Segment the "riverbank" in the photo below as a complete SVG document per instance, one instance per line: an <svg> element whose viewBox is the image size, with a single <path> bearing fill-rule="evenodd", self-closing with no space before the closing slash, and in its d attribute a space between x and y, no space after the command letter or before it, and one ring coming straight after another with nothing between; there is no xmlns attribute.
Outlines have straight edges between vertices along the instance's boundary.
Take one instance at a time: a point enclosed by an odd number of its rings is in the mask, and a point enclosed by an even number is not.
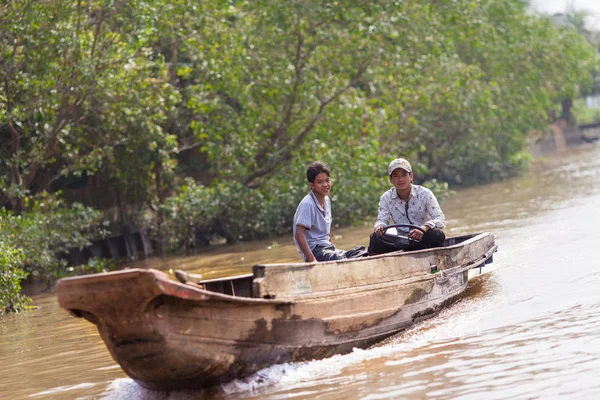
<svg viewBox="0 0 600 400"><path fill-rule="evenodd" d="M548 154L566 150L567 148L593 142L600 140L600 121L588 124L584 124L569 128L564 120L559 120L548 126L548 129L542 133L532 132L528 140L528 148L534 158Z"/></svg>
<svg viewBox="0 0 600 400"><path fill-rule="evenodd" d="M155 257L156 243L151 240L145 232L134 232L129 234L116 235L93 241L92 245L83 249L71 249L66 258L70 265L78 265L87 263L91 258L106 258L117 261L125 265L133 261ZM600 140L600 121L571 128L567 127L564 121L560 120L553 124L542 134L533 133L528 140L528 147L534 159L553 153L564 151L571 147L578 146ZM198 249L199 253L206 253L223 246L223 242L216 245L211 245ZM242 242L225 248L249 248L251 242ZM260 243L268 243L277 246L277 240L268 239L256 241Z"/></svg>

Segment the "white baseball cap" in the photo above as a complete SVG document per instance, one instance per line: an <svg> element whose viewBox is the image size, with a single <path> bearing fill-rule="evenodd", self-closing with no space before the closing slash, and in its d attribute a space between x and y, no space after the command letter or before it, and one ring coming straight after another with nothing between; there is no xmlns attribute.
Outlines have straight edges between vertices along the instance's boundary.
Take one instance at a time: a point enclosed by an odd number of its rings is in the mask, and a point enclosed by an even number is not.
<svg viewBox="0 0 600 400"><path fill-rule="evenodd" d="M395 159L390 163L388 168L390 177L395 168L396 169L401 168L405 170L410 173L412 172L411 166L409 162L406 159L402 158L398 158L396 159Z"/></svg>

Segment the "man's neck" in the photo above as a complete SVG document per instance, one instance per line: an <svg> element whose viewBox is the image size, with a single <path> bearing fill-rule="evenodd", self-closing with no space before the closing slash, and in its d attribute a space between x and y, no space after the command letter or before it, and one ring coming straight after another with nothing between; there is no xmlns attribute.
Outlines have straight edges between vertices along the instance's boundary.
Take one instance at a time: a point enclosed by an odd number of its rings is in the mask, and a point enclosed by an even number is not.
<svg viewBox="0 0 600 400"><path fill-rule="evenodd" d="M324 208L325 198L327 196L323 196L318 194L314 191L312 191L313 194L316 198L321 206L322 207Z"/></svg>
<svg viewBox="0 0 600 400"><path fill-rule="evenodd" d="M408 187L408 189L402 192L400 192L396 189L398 197L405 201L408 201L409 198L411 193L412 185Z"/></svg>

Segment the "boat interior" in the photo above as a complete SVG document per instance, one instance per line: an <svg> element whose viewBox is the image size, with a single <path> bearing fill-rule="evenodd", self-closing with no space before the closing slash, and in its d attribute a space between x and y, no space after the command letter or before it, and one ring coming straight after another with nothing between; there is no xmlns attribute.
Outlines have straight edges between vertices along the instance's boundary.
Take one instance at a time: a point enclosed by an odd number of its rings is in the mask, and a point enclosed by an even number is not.
<svg viewBox="0 0 600 400"><path fill-rule="evenodd" d="M199 281L197 284L201 286L208 291L234 296L243 297L253 297L252 290L254 276L250 273L250 274L239 275L234 277L227 277L215 279Z"/></svg>
<svg viewBox="0 0 600 400"><path fill-rule="evenodd" d="M446 247L454 245L461 243L478 235L479 234L472 234L468 235L465 235L447 238L446 238L442 247Z"/></svg>

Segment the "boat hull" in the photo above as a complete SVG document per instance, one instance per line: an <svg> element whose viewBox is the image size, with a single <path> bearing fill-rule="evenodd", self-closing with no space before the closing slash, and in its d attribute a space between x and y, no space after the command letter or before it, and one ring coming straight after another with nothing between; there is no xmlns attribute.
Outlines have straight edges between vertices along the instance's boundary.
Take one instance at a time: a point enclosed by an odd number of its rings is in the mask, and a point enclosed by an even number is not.
<svg viewBox="0 0 600 400"><path fill-rule="evenodd" d="M316 264L290 264L255 266L253 273L253 297L232 296L173 281L161 271L136 269L61 280L58 289L59 303L75 315L86 318L96 325L112 356L129 376L146 388L158 390L191 389L202 388L248 375L273 364L324 358L349 352L354 348L366 348L436 313L463 293L468 284L469 270L485 265L495 250L493 235L487 234L472 242L440 249L408 253L400 253L357 260Z"/></svg>

